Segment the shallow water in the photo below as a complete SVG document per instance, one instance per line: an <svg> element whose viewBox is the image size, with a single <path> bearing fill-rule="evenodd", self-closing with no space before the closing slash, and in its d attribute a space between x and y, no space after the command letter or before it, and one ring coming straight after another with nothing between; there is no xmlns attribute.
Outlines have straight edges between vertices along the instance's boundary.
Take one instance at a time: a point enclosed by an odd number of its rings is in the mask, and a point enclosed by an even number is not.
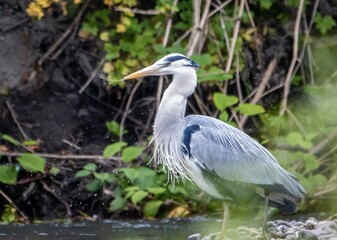
<svg viewBox="0 0 337 240"><path fill-rule="evenodd" d="M0 239L9 239L42 240L49 239L70 240L83 239L88 240L92 239L99 240L132 239L143 240L180 239L187 239L188 236L195 233L200 233L203 235L218 232L221 228L222 219L199 217L194 217L192 218L153 220L155 221L137 220L128 221L118 220L107 220L100 222L84 222L67 224L63 223L24 224L8 225L0 226ZM231 221L231 225L236 225L235 221Z"/></svg>

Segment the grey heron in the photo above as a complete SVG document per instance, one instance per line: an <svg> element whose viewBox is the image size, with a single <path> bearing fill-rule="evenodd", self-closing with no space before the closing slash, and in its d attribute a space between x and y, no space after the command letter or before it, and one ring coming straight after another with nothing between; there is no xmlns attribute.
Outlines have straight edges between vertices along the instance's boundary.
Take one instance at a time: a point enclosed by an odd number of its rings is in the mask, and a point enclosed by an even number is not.
<svg viewBox="0 0 337 240"><path fill-rule="evenodd" d="M196 71L200 66L192 60L181 54L172 53L162 58L152 65L142 69L125 77L126 80L149 76L172 75L172 82L163 94L154 122L154 159L159 163L166 165L172 178L180 177L192 181L203 191L216 198L224 200L224 217L222 233L223 238L226 224L229 217L229 210L226 201L239 199L252 190L265 199L265 206L263 230L266 226L267 206L275 207L286 213L296 212L296 206L304 197L305 191L296 177L282 168L270 152L256 141L242 131L222 121L208 116L196 115L184 116L188 97L193 93L197 84L197 78Z"/></svg>

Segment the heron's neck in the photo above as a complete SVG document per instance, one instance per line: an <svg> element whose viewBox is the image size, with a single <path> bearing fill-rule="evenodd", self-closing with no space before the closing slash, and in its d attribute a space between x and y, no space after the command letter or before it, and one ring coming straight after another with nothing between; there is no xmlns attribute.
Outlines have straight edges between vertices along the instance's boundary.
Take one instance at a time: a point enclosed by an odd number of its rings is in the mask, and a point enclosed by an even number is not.
<svg viewBox="0 0 337 240"><path fill-rule="evenodd" d="M192 68L191 71L186 71L183 73L174 75L172 82L164 93L157 113L154 125L154 134L159 133L169 132L173 131L173 129L185 115L186 105L188 96L189 96L193 93L196 86L196 74Z"/></svg>

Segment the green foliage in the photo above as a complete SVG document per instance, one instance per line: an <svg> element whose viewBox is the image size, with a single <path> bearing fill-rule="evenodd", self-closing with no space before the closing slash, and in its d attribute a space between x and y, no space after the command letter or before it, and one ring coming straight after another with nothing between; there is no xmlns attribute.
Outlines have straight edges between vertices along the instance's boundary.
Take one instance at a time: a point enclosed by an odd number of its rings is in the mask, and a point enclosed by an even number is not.
<svg viewBox="0 0 337 240"><path fill-rule="evenodd" d="M318 12L315 16L314 21L316 25L316 27L320 32L323 35L325 35L328 31L332 29L336 26L336 22L333 18L332 16L323 16L319 13Z"/></svg>
<svg viewBox="0 0 337 240"><path fill-rule="evenodd" d="M228 107L232 106L238 103L239 99L235 96L229 96L222 93L214 93L213 98L214 103L217 108L221 111L225 111Z"/></svg>
<svg viewBox="0 0 337 240"><path fill-rule="evenodd" d="M0 165L0 182L6 184L16 184L17 176L17 174L16 167L11 165Z"/></svg>
<svg viewBox="0 0 337 240"><path fill-rule="evenodd" d="M103 152L103 156L104 158L108 158L113 156L117 153L121 151L123 147L124 147L128 144L124 142L117 142L112 144L111 144L106 147L105 148Z"/></svg>
<svg viewBox="0 0 337 240"><path fill-rule="evenodd" d="M144 147L140 147L130 146L131 147L126 147L122 152L122 161L126 163L131 161L135 159L140 156L144 149Z"/></svg>
<svg viewBox="0 0 337 240"><path fill-rule="evenodd" d="M12 223L17 222L19 217L18 216L16 209L13 206L6 204L5 203L3 212L1 216L1 223L4 224L8 224Z"/></svg>
<svg viewBox="0 0 337 240"><path fill-rule="evenodd" d="M244 104L239 104L238 108L241 113L247 116L252 116L264 113L265 111L263 107L259 105L255 104L243 103Z"/></svg>
<svg viewBox="0 0 337 240"><path fill-rule="evenodd" d="M17 160L24 169L31 172L36 172L45 173L45 171L46 159L45 159L34 154L26 153L17 159Z"/></svg>
<svg viewBox="0 0 337 240"><path fill-rule="evenodd" d="M6 134L3 134L1 137L2 139L7 141L11 143L16 146L19 146L20 144L21 143L12 137Z"/></svg>

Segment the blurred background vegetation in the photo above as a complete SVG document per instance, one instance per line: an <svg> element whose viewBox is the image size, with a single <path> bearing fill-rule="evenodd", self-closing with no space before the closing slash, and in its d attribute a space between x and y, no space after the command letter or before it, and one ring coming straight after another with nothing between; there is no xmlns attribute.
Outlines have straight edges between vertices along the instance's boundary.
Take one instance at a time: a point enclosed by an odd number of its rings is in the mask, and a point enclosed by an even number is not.
<svg viewBox="0 0 337 240"><path fill-rule="evenodd" d="M12 3L4 4L2 9L8 16L16 11L24 12L28 29L43 23L55 34L40 45L38 56L30 67L25 81L40 88L26 88L33 93L46 86L52 92L57 85L40 84L43 73L48 71L50 64L59 64L66 73L61 81L70 81L73 76L77 84L71 91L77 95L86 94L114 108L106 111L107 118L99 118L92 130L100 133L103 142L83 141L78 144L61 145L52 152L47 150L51 142L16 119L15 111L20 115L19 110L8 101L21 95L9 88L1 88L2 119L0 148L1 162L0 168L1 222L5 223L45 218L81 218L90 219L112 217L146 218L187 216L191 214L221 211L222 203L207 196L189 182L168 183L167 174L162 166L154 166L151 161L152 148L148 144L151 138L153 118L163 90L169 83L169 77L158 79L153 77L146 81L126 82L120 80L126 75L142 67L147 66L166 54L174 52L186 54L202 66L198 71L198 88L189 101L187 112L212 116L236 126L254 137L274 154L282 166L300 179L307 191L306 199L299 208L301 213L316 213L323 212L333 215L337 210L337 107L337 42L336 31L337 1L277 0L236 1L204 0L179 1L175 0L145 1L127 0L106 0L100 1L78 0L29 0L18 6ZM85 75L73 65L81 60L75 51L81 51L94 57L94 67ZM235 211L255 212L260 206L242 206ZM101 146L93 155L81 150L81 147ZM40 33L35 30L21 37L32 39ZM62 126L54 125L43 132L55 131ZM43 205L52 205L53 209L41 210ZM71 58L66 67L60 62ZM95 113L87 121L94 121ZM24 136L28 128L31 136ZM89 128L83 123L80 128Z"/></svg>

